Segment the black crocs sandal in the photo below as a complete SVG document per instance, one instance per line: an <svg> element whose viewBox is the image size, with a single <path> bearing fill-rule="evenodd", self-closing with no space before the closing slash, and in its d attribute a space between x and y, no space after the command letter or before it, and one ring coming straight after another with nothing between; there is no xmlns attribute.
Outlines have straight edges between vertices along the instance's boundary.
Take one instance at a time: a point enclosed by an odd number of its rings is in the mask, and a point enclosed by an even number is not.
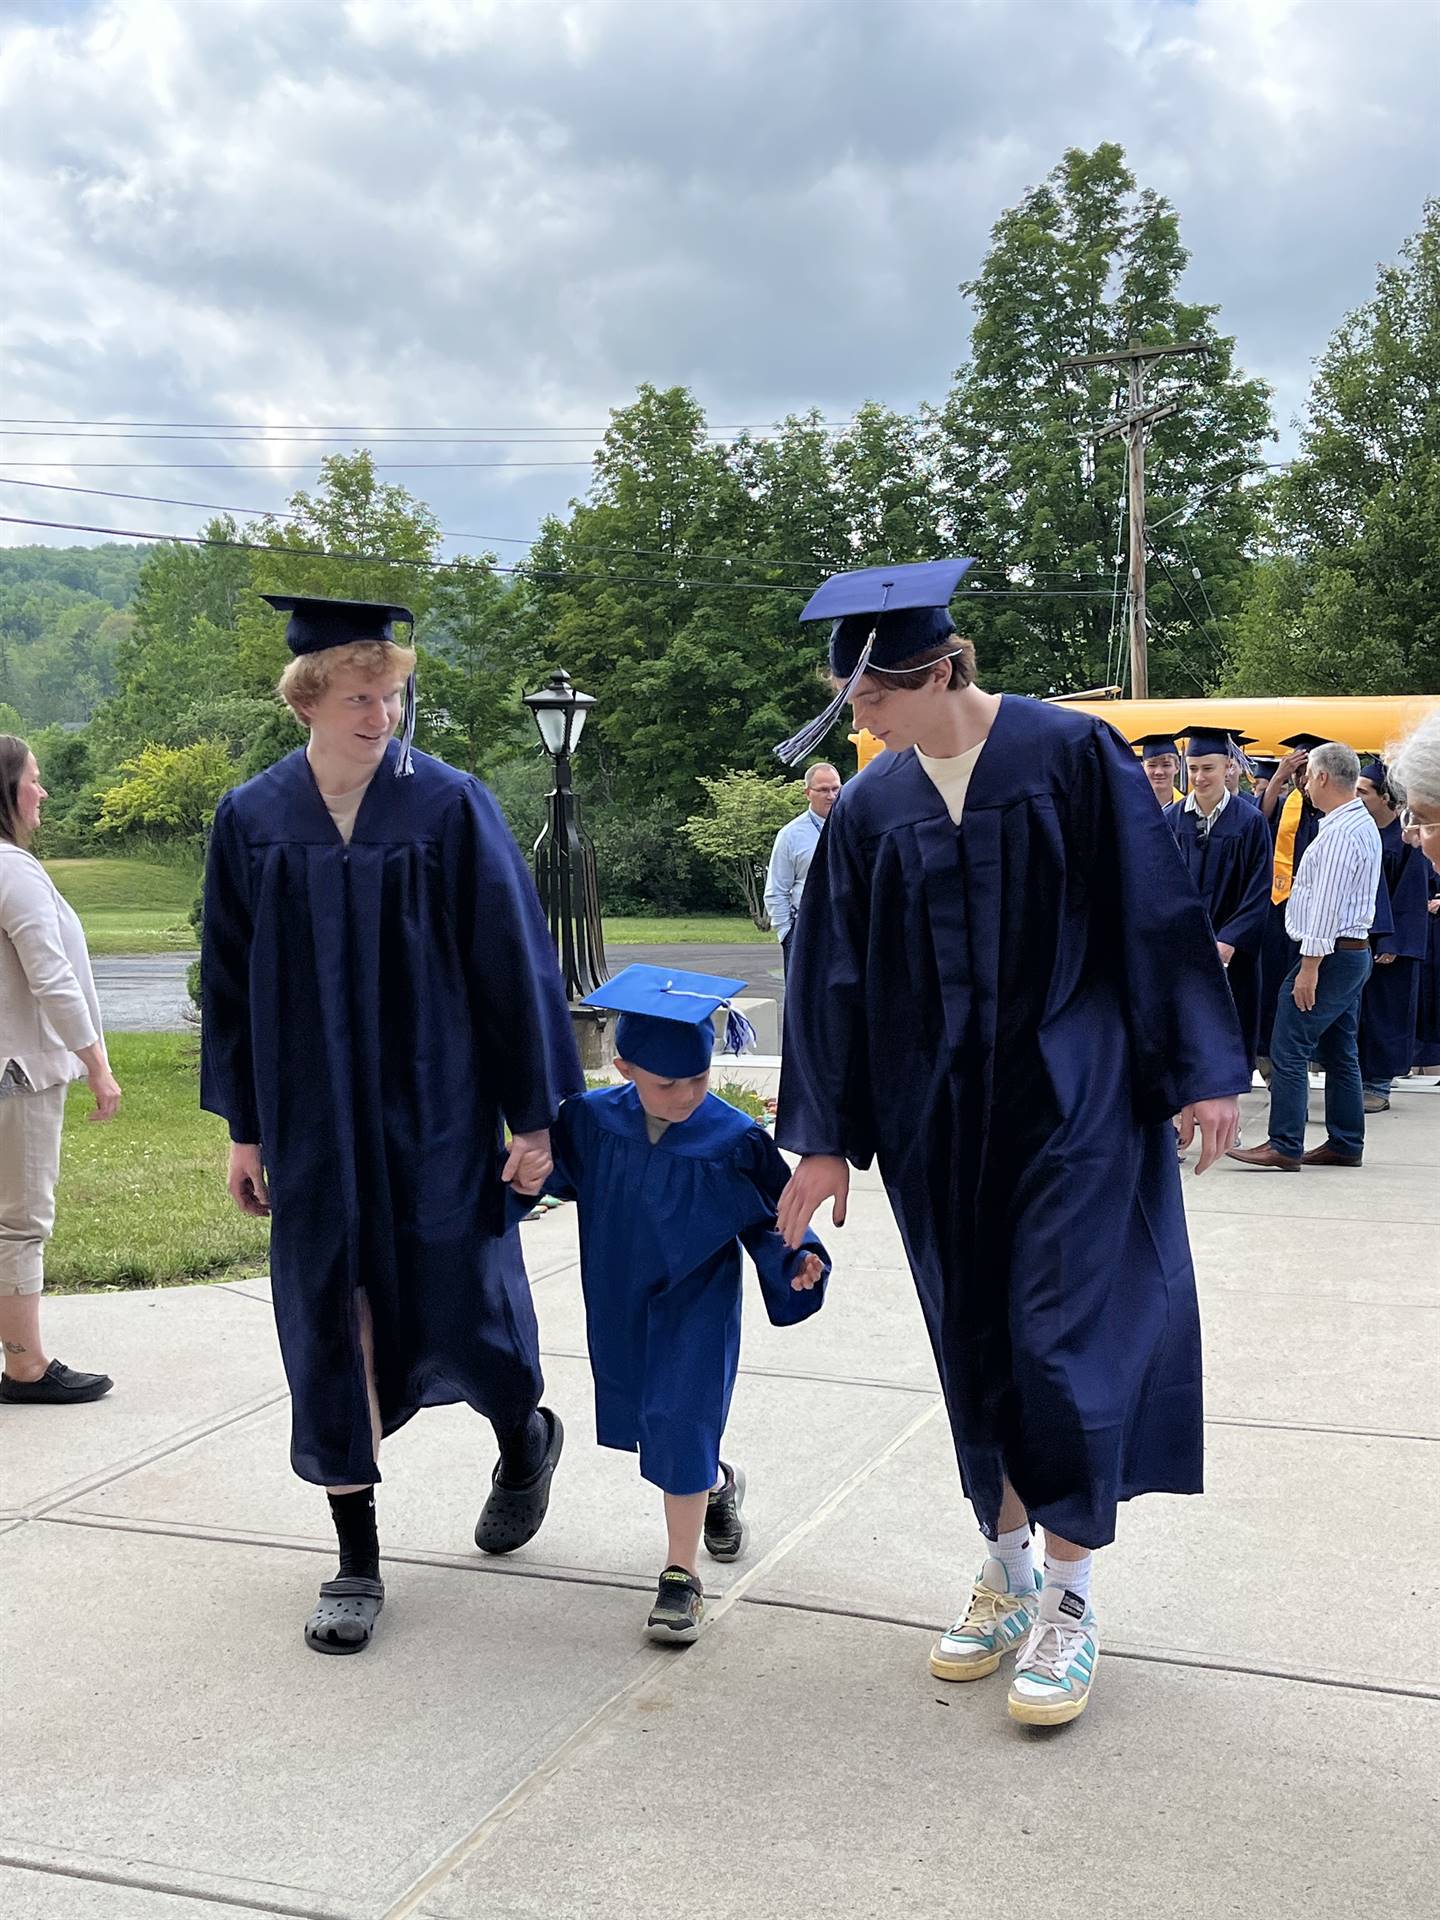
<svg viewBox="0 0 1440 1920"><path fill-rule="evenodd" d="M339 1655L358 1653L369 1644L377 1617L384 1604L384 1586L380 1579L357 1575L341 1575L320 1587L318 1602L305 1627L305 1643L317 1652Z"/></svg>
<svg viewBox="0 0 1440 1920"><path fill-rule="evenodd" d="M476 1546L488 1555L505 1555L528 1543L538 1533L547 1513L553 1476L563 1448L564 1429L558 1414L542 1406L539 1411L549 1425L550 1438L544 1462L535 1477L519 1486L508 1486L500 1480L501 1465L498 1461L492 1473L492 1488L477 1522L474 1537Z"/></svg>

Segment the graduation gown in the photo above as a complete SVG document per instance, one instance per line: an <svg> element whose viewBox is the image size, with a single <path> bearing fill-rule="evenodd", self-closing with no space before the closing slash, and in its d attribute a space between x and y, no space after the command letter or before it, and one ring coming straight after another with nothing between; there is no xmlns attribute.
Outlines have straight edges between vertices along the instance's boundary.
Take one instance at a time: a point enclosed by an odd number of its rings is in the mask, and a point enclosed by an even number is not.
<svg viewBox="0 0 1440 1920"><path fill-rule="evenodd" d="M685 1122L672 1125L652 1145L638 1094L628 1083L565 1102L552 1138L555 1166L545 1191L578 1201L582 1284L600 1445L639 1454L641 1476L673 1494L690 1494L713 1487L739 1359L742 1245L756 1267L768 1316L775 1326L795 1324L820 1309L826 1284L796 1292L789 1282L808 1252L816 1252L830 1272L826 1249L813 1233L792 1253L775 1229L776 1208L790 1173L768 1132L711 1093Z"/></svg>
<svg viewBox="0 0 1440 1920"><path fill-rule="evenodd" d="M1388 915L1379 916L1371 940L1374 956L1395 955L1386 965L1373 965L1361 1001L1358 1041L1361 1076L1367 1080L1387 1080L1408 1074L1414 1061L1422 966L1428 949L1428 861L1418 848L1406 845L1398 818L1380 829L1382 856L1380 893L1388 900Z"/></svg>
<svg viewBox="0 0 1440 1920"><path fill-rule="evenodd" d="M549 1127L563 1098L583 1084L562 985L532 880L490 794L473 778L417 753L412 777L394 778L394 742L364 795L348 848L330 818L302 750L225 796L216 813L207 862L202 957L202 1105L226 1119L233 1141L262 1144L270 1191L272 1288L280 1345L293 1400L292 1461L300 1477L319 1484L367 1484L376 1478L355 1305L362 1289L374 1315L376 1383L384 1432L397 1430L421 1406L464 1400L504 1429L526 1418L542 1391L536 1323L518 1242L498 1177L504 1121L516 1132Z"/></svg>
<svg viewBox="0 0 1440 1920"><path fill-rule="evenodd" d="M1236 950L1226 971L1252 1070L1258 1047L1260 1023L1260 960L1271 904L1273 845L1268 823L1253 802L1240 795L1233 796L1206 836L1201 834L1198 815L1174 803L1164 811L1186 867L1206 907L1215 938Z"/></svg>
<svg viewBox="0 0 1440 1920"><path fill-rule="evenodd" d="M1198 1492L1202 1475L1200 1329L1171 1117L1194 1099L1241 1093L1250 1078L1237 1018L1203 907L1138 762L1105 722L1025 698L1005 696L975 767L958 828L911 750L881 756L843 791L817 847L792 952L776 1140L788 1150L878 1164L905 1246L938 1364L965 1489L987 1534L995 1533L1006 1472L1035 1521L1091 1548L1113 1539L1117 1501L1151 1490Z"/></svg>
<svg viewBox="0 0 1440 1920"><path fill-rule="evenodd" d="M1440 1065L1440 908L1427 912L1426 954L1420 965L1415 1046L1413 1064L1416 1069ZM1440 875L1430 868L1428 874L1428 895L1431 902L1440 900Z"/></svg>

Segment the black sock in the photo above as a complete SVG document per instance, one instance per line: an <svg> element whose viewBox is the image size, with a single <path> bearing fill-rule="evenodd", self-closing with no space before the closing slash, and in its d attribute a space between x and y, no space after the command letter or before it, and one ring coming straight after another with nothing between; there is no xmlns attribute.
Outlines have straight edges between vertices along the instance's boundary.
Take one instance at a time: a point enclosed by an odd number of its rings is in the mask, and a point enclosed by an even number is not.
<svg viewBox="0 0 1440 1920"><path fill-rule="evenodd" d="M502 1482L518 1486L535 1478L544 1464L549 1444L549 1424L537 1408L517 1427L502 1430L497 1424L495 1430L500 1452Z"/></svg>
<svg viewBox="0 0 1440 1920"><path fill-rule="evenodd" d="M379 1578L379 1550L373 1487L343 1494L329 1493L328 1498L339 1545L339 1574Z"/></svg>

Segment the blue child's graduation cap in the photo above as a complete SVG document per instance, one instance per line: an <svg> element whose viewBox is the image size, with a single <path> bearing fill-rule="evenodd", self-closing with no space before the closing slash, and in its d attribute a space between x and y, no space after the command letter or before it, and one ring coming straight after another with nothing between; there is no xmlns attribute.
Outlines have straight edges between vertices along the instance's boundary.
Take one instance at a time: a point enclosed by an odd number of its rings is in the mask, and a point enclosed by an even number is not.
<svg viewBox="0 0 1440 1920"><path fill-rule="evenodd" d="M795 764L827 734L864 673L903 670L903 663L936 646L956 631L947 610L961 578L975 562L966 557L903 565L872 567L833 575L816 590L799 616L802 623L831 618L830 667L833 677L844 682L822 713L774 750L783 763Z"/></svg>
<svg viewBox="0 0 1440 1920"><path fill-rule="evenodd" d="M587 997L586 1005L618 1013L616 1047L619 1058L667 1079L692 1078L709 1068L714 1048L713 1016L724 1007L727 1011L724 1051L738 1053L755 1043L754 1027L730 1003L732 995L745 989L745 981L634 963Z"/></svg>
<svg viewBox="0 0 1440 1920"><path fill-rule="evenodd" d="M362 641L394 641L393 623L398 620L414 626L414 614L405 606L330 598L265 593L260 596L276 610L289 614L285 636L288 647L298 657ZM413 671L406 682L404 710L398 736L400 748L395 774L408 775L413 771L412 752L416 715L416 683Z"/></svg>
<svg viewBox="0 0 1440 1920"><path fill-rule="evenodd" d="M1132 746L1140 749L1142 760L1148 760L1167 755L1179 759L1179 752L1174 734L1152 733L1137 737L1129 742Z"/></svg>

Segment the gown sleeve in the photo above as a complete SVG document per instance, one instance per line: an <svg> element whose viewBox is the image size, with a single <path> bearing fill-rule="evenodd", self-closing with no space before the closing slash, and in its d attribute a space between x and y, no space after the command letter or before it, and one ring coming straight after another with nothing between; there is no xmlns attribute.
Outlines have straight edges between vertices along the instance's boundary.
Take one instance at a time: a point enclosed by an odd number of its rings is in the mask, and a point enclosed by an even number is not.
<svg viewBox="0 0 1440 1920"><path fill-rule="evenodd" d="M1398 869L1388 890L1391 926L1390 931L1377 933L1372 945L1377 954L1393 953L1398 959L1420 960L1425 958L1428 944L1428 870L1426 861L1418 849L1406 847L1402 855Z"/></svg>
<svg viewBox="0 0 1440 1920"><path fill-rule="evenodd" d="M473 1019L484 1053L475 1066L495 1084L501 1111L513 1134L551 1127L564 1098L583 1089L584 1082L557 962L532 879L490 793L477 781L469 782L446 818L441 846L451 917L465 966Z"/></svg>
<svg viewBox="0 0 1440 1920"><path fill-rule="evenodd" d="M764 1199L768 1218L742 1229L739 1236L756 1269L768 1317L775 1327L796 1324L818 1311L823 1304L831 1270L829 1254L818 1236L808 1230L800 1248L789 1249L774 1226L775 1210L791 1172L768 1134L756 1127L747 1143L746 1176ZM789 1283L805 1258L813 1252L821 1259L822 1277L814 1289L796 1291Z"/></svg>
<svg viewBox="0 0 1440 1920"><path fill-rule="evenodd" d="M228 796L218 805L209 842L204 883L201 952L201 1107L227 1121L232 1142L244 1144L261 1144L251 1038L249 976L252 929L245 844Z"/></svg>
<svg viewBox="0 0 1440 1920"><path fill-rule="evenodd" d="M1239 1021L1203 905L1161 811L1155 807L1139 763L1106 722L1096 722L1090 750L1093 757L1078 799L1088 840L1089 883L1097 903L1095 935L1111 957L1129 1036L1135 1106L1141 1121L1158 1123L1198 1100L1238 1094L1250 1088L1251 1075Z"/></svg>
<svg viewBox="0 0 1440 1920"><path fill-rule="evenodd" d="M792 1153L846 1158L859 1168L869 1167L875 1152L874 1098L868 1064L864 978L870 919L868 883L845 826L843 796L820 834L792 935L787 963L785 1030L775 1138Z"/></svg>
<svg viewBox="0 0 1440 1920"><path fill-rule="evenodd" d="M1241 952L1259 953L1269 913L1273 864L1273 853L1268 824L1258 812L1247 809L1242 816L1243 827L1234 895L1224 922L1215 928L1215 938Z"/></svg>

